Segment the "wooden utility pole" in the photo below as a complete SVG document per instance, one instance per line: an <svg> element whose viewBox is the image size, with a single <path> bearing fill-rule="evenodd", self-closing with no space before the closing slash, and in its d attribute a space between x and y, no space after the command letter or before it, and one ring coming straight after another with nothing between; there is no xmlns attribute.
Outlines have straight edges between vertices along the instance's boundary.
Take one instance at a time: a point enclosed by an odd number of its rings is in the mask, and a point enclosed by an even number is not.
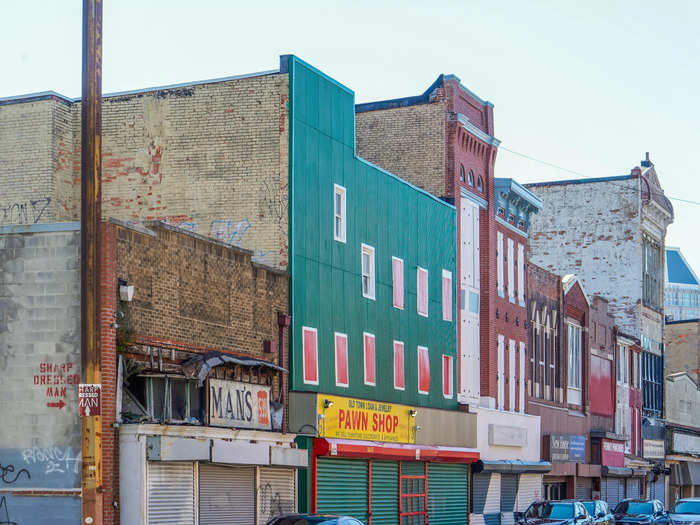
<svg viewBox="0 0 700 525"><path fill-rule="evenodd" d="M83 0L83 31L81 125L81 374L82 384L101 385L100 352L100 249L101 193L101 116L102 90L101 83L102 27L102 0ZM102 498L101 416L88 413L80 418L82 422L82 524L99 525L103 524Z"/></svg>

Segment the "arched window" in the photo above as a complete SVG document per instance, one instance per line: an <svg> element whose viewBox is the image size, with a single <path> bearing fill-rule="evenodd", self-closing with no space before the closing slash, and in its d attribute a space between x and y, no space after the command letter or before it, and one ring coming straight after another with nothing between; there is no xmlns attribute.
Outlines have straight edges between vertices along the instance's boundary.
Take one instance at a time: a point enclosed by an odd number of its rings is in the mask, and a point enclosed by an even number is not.
<svg viewBox="0 0 700 525"><path fill-rule="evenodd" d="M483 184L483 180L481 176L478 176L477 181L477 186L476 186L478 191L483 192L484 190Z"/></svg>
<svg viewBox="0 0 700 525"><path fill-rule="evenodd" d="M460 175L460 181L463 182L465 181L465 171L463 165L460 164L460 169L459 167Z"/></svg>
<svg viewBox="0 0 700 525"><path fill-rule="evenodd" d="M472 171L473 170L469 170L468 175L468 185L474 187L474 175Z"/></svg>

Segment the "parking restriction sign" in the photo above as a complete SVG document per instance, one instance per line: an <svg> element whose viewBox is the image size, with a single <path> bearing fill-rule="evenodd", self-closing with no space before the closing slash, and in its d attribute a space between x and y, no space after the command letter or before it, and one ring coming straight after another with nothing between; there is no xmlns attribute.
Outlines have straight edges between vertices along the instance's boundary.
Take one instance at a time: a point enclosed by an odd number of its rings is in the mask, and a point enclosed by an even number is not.
<svg viewBox="0 0 700 525"><path fill-rule="evenodd" d="M101 384L79 384L79 416L93 416L100 415L101 403Z"/></svg>

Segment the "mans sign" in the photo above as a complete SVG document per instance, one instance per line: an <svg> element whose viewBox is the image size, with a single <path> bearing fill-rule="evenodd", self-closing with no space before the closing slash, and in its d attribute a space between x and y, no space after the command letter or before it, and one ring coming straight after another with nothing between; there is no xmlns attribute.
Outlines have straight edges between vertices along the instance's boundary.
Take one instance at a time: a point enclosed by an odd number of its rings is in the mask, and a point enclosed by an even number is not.
<svg viewBox="0 0 700 525"><path fill-rule="evenodd" d="M101 414L101 384L84 384L80 383L78 391L79 401L79 416L96 416Z"/></svg>
<svg viewBox="0 0 700 525"><path fill-rule="evenodd" d="M270 401L269 397L270 387L268 386L210 378L208 391L209 425L214 426L255 429L270 429Z"/></svg>

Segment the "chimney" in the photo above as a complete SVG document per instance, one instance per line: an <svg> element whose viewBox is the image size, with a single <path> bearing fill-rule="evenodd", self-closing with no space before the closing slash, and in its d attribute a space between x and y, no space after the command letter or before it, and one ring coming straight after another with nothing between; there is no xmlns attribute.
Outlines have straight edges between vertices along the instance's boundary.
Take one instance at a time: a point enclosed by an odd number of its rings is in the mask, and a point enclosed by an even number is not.
<svg viewBox="0 0 700 525"><path fill-rule="evenodd" d="M652 166L653 166L653 164L650 160L649 156L649 152L646 152L645 160L641 161L641 166L648 168Z"/></svg>
<svg viewBox="0 0 700 525"><path fill-rule="evenodd" d="M641 168L638 166L636 166L632 168L630 174L633 177L640 177L642 172L641 173Z"/></svg>

